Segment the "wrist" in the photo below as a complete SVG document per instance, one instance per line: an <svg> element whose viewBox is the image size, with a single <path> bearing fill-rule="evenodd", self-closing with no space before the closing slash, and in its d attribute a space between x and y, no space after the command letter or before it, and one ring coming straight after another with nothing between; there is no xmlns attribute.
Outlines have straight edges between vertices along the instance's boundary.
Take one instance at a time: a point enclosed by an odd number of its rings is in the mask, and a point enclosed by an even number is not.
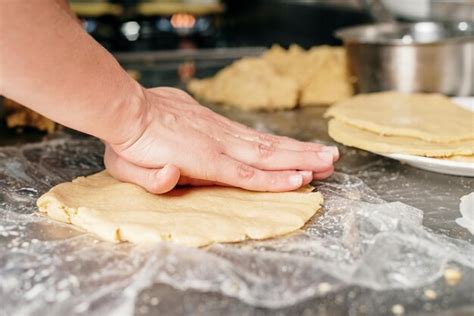
<svg viewBox="0 0 474 316"><path fill-rule="evenodd" d="M108 136L103 139L115 148L126 148L133 144L143 133L146 128L146 116L148 105L146 95L146 89L136 82L134 80L131 85L125 89L123 96L117 103L112 110L113 112L112 119L109 120L110 127Z"/></svg>

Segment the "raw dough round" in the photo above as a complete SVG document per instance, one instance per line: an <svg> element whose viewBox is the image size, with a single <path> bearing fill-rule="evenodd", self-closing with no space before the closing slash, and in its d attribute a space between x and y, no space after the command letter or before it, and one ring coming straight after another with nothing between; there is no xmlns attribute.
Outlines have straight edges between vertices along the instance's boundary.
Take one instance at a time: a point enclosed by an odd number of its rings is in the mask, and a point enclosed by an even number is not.
<svg viewBox="0 0 474 316"><path fill-rule="evenodd" d="M70 182L59 184L38 199L37 203L39 210L53 219L72 224L109 241L128 241L136 243L153 242L164 240L195 247L207 245L214 242L234 242L249 239L263 239L289 233L303 226L321 207L323 200L321 193L310 191L308 187L295 192L277 193L252 192L234 188L214 187L190 188L180 188L163 195L155 195L147 192L137 185L118 181L104 171L87 177L80 177Z"/></svg>
<svg viewBox="0 0 474 316"><path fill-rule="evenodd" d="M328 125L328 131L331 138L347 146L360 148L371 152L380 153L401 153L432 157L450 157L454 155L468 157L474 154L474 140L467 140L442 144L429 142L412 137L396 136L384 136L347 124L336 119L331 119Z"/></svg>
<svg viewBox="0 0 474 316"><path fill-rule="evenodd" d="M396 92L380 92L382 93L362 94L336 104L326 112L325 117L332 117L337 120L380 135L403 136L417 138L431 142L446 143L474 139L474 113L457 106L447 97L437 94L408 94Z"/></svg>

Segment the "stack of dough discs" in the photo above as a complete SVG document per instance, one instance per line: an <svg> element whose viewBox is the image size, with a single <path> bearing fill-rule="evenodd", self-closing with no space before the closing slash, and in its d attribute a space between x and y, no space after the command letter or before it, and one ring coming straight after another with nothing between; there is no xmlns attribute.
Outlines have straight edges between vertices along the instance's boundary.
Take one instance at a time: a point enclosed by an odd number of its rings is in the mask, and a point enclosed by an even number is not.
<svg viewBox="0 0 474 316"><path fill-rule="evenodd" d="M335 140L345 145L359 148L376 153L400 153L431 157L448 158L471 161L474 154L474 113L457 106L447 97L437 94L408 94L396 92L381 92L383 93L362 94L336 104L327 111L325 116L332 118L329 123L329 135Z"/></svg>
<svg viewBox="0 0 474 316"><path fill-rule="evenodd" d="M93 233L103 239L116 242L125 241L136 243L145 243L161 241L169 241L188 246L198 247L217 242L234 242L250 239L264 239L289 233L302 227L320 209L323 202L322 195L308 187L292 192L277 193L251 192L235 188L209 187L178 188L166 194L158 195L149 193L137 185L118 181L104 171L87 177L80 177L72 181L57 185L38 199L37 204L40 211L53 219L74 225L79 228Z"/></svg>

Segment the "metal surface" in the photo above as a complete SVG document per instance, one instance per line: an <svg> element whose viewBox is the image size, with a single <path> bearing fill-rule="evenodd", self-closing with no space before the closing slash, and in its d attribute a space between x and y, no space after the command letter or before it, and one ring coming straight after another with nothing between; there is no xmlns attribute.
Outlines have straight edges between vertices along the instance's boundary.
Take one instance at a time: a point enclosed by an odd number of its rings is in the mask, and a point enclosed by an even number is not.
<svg viewBox="0 0 474 316"><path fill-rule="evenodd" d="M336 33L339 38L343 39L347 51L350 73L355 79L355 89L360 93L390 90L397 90L405 92L437 92L452 96L465 96L474 95L474 25L466 22L451 24L441 24L429 22L421 22L412 24L376 24L343 29Z"/></svg>
<svg viewBox="0 0 474 316"><path fill-rule="evenodd" d="M455 287L446 287L442 279L435 283L438 299L427 301L423 298L423 288L407 289L396 289L382 292L357 286L352 286L319 298L313 298L285 308L277 309L266 309L248 305L234 298L217 293L188 290L183 291L161 283L154 284L140 293L135 304L135 315L190 315L302 315L345 315L349 314L368 315L381 315L388 314L394 305L402 305L406 314L425 313L432 315L442 314L453 315L468 315L474 311L474 297L467 292L463 295L452 296L459 292L458 287L471 288L472 274L465 273L463 281ZM466 230L456 225L455 220L459 215L459 198L474 189L474 179L436 174L420 170L365 152L340 146L343 156L336 166L337 170L360 178L386 201L401 201L424 211L424 225L437 233L473 243L473 238ZM323 108L308 108L289 112L269 113L246 113L230 109L217 108L222 114L251 126L270 132L287 135L304 140L316 139L330 143L326 130L326 122L322 119ZM33 235L40 235L47 231L44 227L39 226ZM75 161L80 162L81 155L71 156L69 164ZM92 269L88 273L95 274L96 270ZM57 238L61 238L61 232L57 232ZM86 149L78 148L78 153ZM6 141L2 137L0 143Z"/></svg>
<svg viewBox="0 0 474 316"><path fill-rule="evenodd" d="M362 0L366 2L377 2L382 4L392 15L412 21L451 21L455 22L466 21L474 22L474 2L470 0L399 0Z"/></svg>
<svg viewBox="0 0 474 316"><path fill-rule="evenodd" d="M445 287L436 299L428 301L423 298L423 289L394 290L381 292L360 287L350 287L322 298L310 299L284 309L269 309L253 307L233 298L214 293L209 293L192 290L183 291L164 284L156 284L141 292L135 304L135 315L224 315L390 315L395 304L403 305L405 314L438 315L471 315L474 311L474 298L471 293L453 297L456 287ZM455 218L459 217L459 198L474 189L474 179L437 174L420 170L394 161L359 150L339 146L342 152L342 158L336 165L337 170L360 178L386 201L400 201L420 209L424 212L423 224L435 233L474 243L474 237L455 223ZM231 108L214 107L214 110L245 124L264 131L290 136L303 140L318 140L330 143L326 123L322 116L325 108L307 108L284 112L270 113L242 112ZM143 84L147 86L182 86L176 71L158 75L156 66L149 70L145 66L139 67L141 61L128 59L124 66L143 69L140 76ZM25 143L25 139L21 139L11 133L7 136L1 131L0 136L0 145ZM197 61L197 74L209 74L216 70L200 68ZM464 286L471 284L474 280L467 278L460 283ZM147 58L159 63L159 54Z"/></svg>

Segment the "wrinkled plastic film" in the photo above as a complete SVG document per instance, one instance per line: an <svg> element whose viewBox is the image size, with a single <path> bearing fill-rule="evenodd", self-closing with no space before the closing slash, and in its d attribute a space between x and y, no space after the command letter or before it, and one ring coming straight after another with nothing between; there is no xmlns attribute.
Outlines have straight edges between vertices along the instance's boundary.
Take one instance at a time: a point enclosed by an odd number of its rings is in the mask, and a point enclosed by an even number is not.
<svg viewBox="0 0 474 316"><path fill-rule="evenodd" d="M67 225L54 222L36 214L36 199L55 184L102 170L102 145L96 140L60 139L43 143L0 149L0 279L0 296L4 310L10 315L47 313L51 315L76 314L100 315L104 313L133 314L136 299L142 290L152 287L156 283L164 283L181 290L191 289L216 292L237 298L250 305L274 308L292 305L307 299L339 291L350 286L358 286L381 291L396 289L417 288L432 284L441 278L446 265L456 265L472 277L474 246L470 243L434 233L422 226L423 211L399 202L387 203L356 177L337 173L328 181L317 183L316 187L325 197L324 209L321 216L310 221L302 230L288 236L262 241L252 241L234 244L217 244L204 249L190 249L164 243L151 246L139 246L128 244L114 244L97 240L94 236L80 232Z"/></svg>

